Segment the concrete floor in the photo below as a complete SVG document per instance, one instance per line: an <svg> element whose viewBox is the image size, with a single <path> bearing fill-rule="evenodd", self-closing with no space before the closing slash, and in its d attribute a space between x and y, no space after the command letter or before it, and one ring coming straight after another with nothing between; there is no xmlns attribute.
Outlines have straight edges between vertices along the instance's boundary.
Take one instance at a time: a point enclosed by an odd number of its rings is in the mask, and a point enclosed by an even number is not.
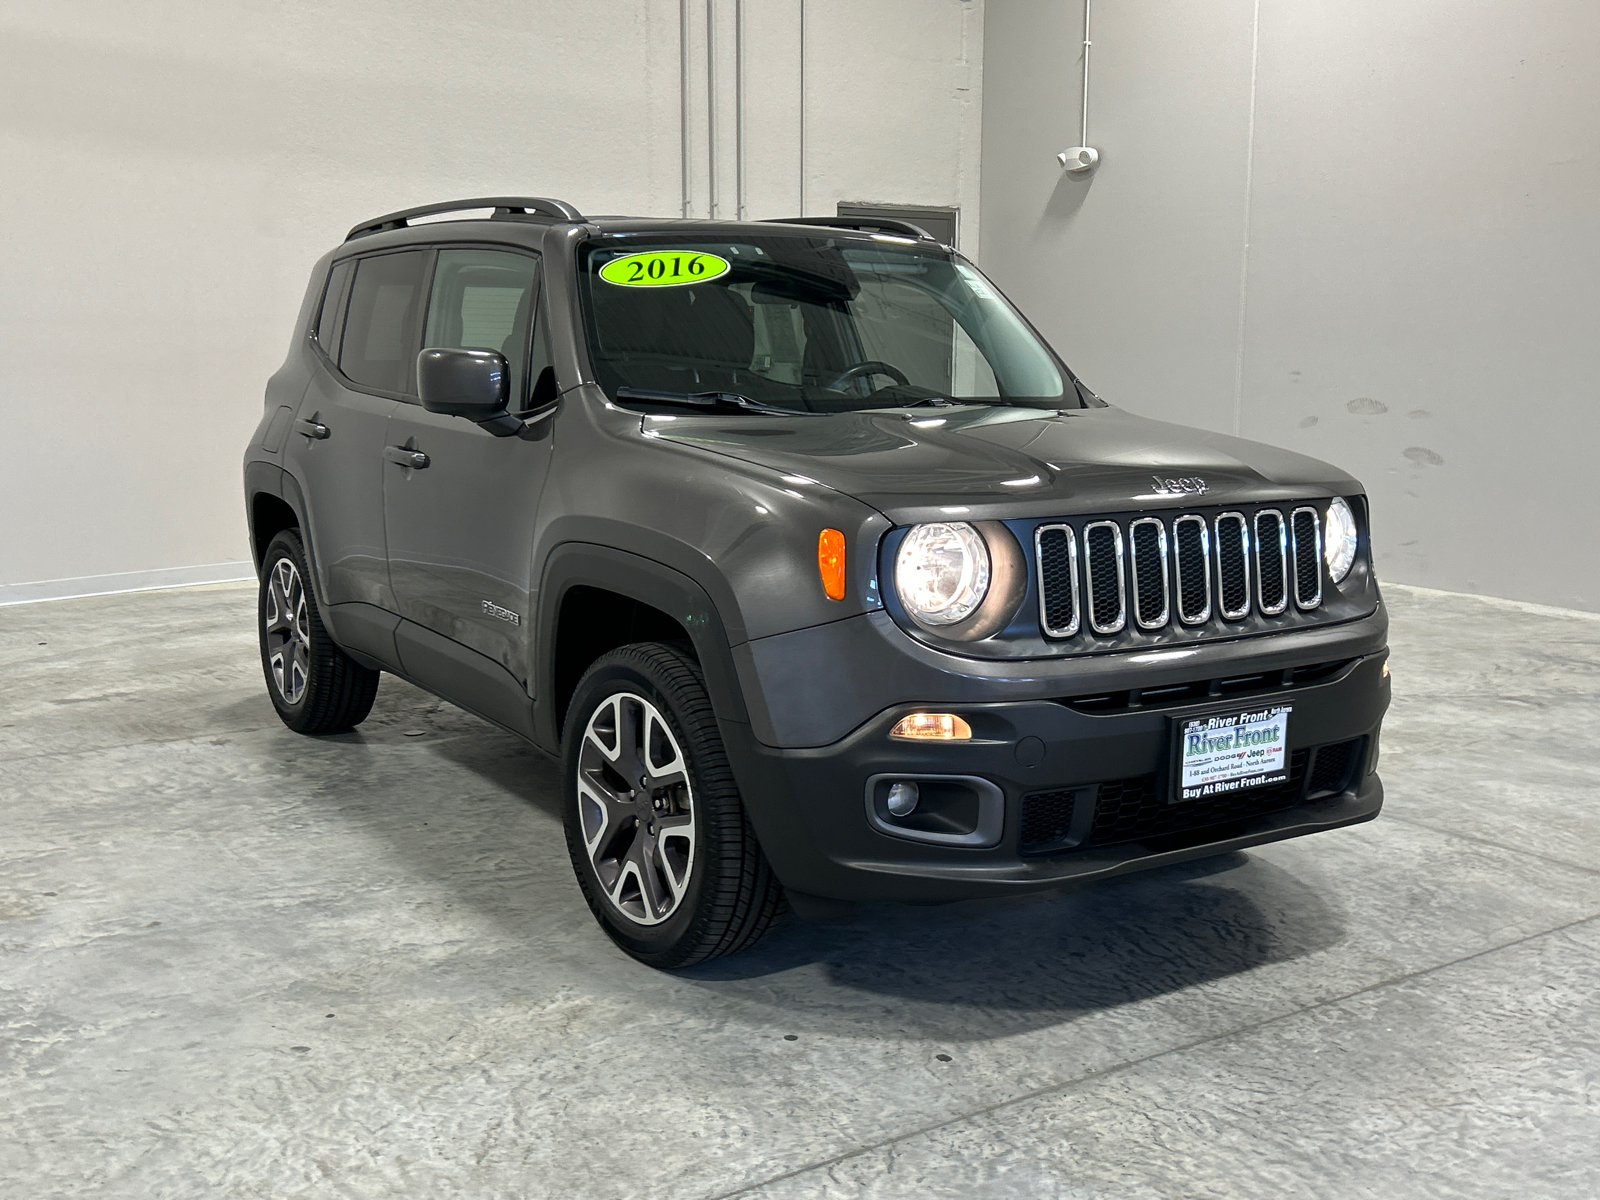
<svg viewBox="0 0 1600 1200"><path fill-rule="evenodd" d="M786 921L754 953L672 977L616 953L583 908L561 844L553 766L511 737L390 678L360 733L317 741L286 732L271 712L256 663L252 592L235 586L0 608L0 1196L778 1198L1516 1197L1543 1200L1600 1196L1600 619L1391 587L1396 700L1383 746L1389 805L1378 823L1060 894L943 909L876 907L839 926Z"/></svg>

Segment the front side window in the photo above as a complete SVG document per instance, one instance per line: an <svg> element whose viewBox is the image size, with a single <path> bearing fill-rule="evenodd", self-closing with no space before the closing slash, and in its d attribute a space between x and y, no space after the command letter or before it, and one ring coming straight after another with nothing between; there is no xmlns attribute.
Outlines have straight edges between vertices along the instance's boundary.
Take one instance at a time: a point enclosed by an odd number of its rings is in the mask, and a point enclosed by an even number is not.
<svg viewBox="0 0 1600 1200"><path fill-rule="evenodd" d="M392 393L409 393L418 346L418 328L427 251L407 251L359 259L349 302L338 364L345 375L357 384Z"/></svg>
<svg viewBox="0 0 1600 1200"><path fill-rule="evenodd" d="M529 393L530 331L537 293L538 261L530 256L503 251L472 249L446 249L438 253L423 342L425 348L459 348L491 350L502 354L508 362L513 411Z"/></svg>
<svg viewBox="0 0 1600 1200"><path fill-rule="evenodd" d="M824 413L946 402L1058 407L1080 403L1057 360L1007 303L961 258L902 238L849 239L758 236L736 242L654 236L646 240L620 239L588 247L579 267L591 356L601 386L677 393L732 392L773 407Z"/></svg>

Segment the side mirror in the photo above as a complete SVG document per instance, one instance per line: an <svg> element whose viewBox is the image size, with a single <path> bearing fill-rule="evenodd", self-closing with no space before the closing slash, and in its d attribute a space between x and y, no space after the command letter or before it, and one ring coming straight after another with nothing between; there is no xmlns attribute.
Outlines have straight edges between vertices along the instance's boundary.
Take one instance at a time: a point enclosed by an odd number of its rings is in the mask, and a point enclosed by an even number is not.
<svg viewBox="0 0 1600 1200"><path fill-rule="evenodd" d="M452 348L431 348L422 350L417 359L417 383L423 407L430 412L462 417L476 422L491 421L505 413L510 387L508 363L502 354L487 350Z"/></svg>

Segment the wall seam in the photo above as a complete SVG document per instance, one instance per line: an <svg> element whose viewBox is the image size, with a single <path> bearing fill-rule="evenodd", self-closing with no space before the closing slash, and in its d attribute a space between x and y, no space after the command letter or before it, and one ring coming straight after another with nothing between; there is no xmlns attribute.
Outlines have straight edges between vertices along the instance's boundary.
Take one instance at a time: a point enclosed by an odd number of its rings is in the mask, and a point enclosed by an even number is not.
<svg viewBox="0 0 1600 1200"><path fill-rule="evenodd" d="M1245 344L1247 313L1247 295L1253 185L1253 163L1259 48L1259 29L1261 0L1255 0L1252 24L1252 40L1241 247L1238 317L1236 335L1235 385L1233 403L1233 432L1236 437L1242 433Z"/></svg>

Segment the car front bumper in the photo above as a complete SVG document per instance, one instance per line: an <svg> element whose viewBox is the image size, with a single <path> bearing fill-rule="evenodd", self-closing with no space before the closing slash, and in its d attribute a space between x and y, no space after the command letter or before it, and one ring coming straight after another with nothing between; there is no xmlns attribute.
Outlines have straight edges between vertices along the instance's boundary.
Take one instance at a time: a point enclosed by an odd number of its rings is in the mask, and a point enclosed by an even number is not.
<svg viewBox="0 0 1600 1200"><path fill-rule="evenodd" d="M843 737L827 745L783 748L765 744L748 726L725 728L741 790L768 859L787 888L834 899L936 902L1009 894L1154 867L1372 820L1382 807L1383 791L1376 773L1381 722L1389 702L1385 621L1381 610L1373 618L1324 632L1316 644L1294 648L1278 637L1236 643L1204 668L1218 682L1265 674L1262 685L1198 698L1141 703L1137 695L1097 710L1080 702L1088 693L1079 680L1032 677L1031 686L1056 695L1026 700L983 700L984 688L961 686L968 697L922 695L882 708ZM1169 803L1173 732L1179 719L1255 709L1290 704L1289 752L1300 773L1278 789L1235 794L1226 801ZM883 827L882 780L953 778L988 784L999 814L978 844L930 844ZM960 714L974 726L974 741L927 743L892 739L888 732L902 715L929 707ZM1292 672L1308 661L1324 665L1313 683L1294 684ZM1128 689L1128 672L1095 664L1097 687L1108 678ZM1054 820L1054 835L1041 838L1041 813ZM875 810L871 780L879 780Z"/></svg>

